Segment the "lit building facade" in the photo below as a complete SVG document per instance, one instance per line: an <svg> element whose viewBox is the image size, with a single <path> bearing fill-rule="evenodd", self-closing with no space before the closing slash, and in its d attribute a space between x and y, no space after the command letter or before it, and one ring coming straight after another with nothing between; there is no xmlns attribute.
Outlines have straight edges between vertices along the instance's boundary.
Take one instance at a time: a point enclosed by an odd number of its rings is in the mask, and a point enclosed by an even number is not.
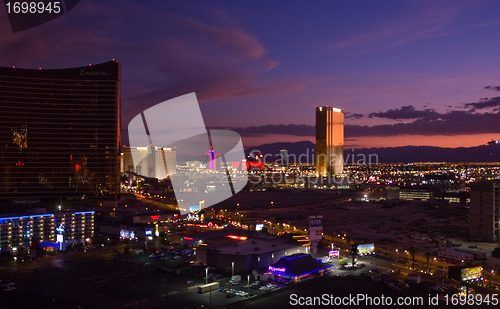
<svg viewBox="0 0 500 309"><path fill-rule="evenodd" d="M280 150L279 157L279 165L284 166L288 166L289 164L289 159L288 150L284 149L282 150Z"/></svg>
<svg viewBox="0 0 500 309"><path fill-rule="evenodd" d="M316 171L319 176L338 175L343 173L344 160L343 159L344 133L344 114L342 109L325 106L316 107Z"/></svg>
<svg viewBox="0 0 500 309"><path fill-rule="evenodd" d="M198 243L196 258L198 262L213 268L220 272L231 273L234 262L234 274L249 274L254 270L267 270L268 266L278 261L281 257L297 253L307 254L308 250L309 242L305 243L294 240L287 241L282 239L266 239L254 237L249 237L233 235L227 235L226 237L209 240L203 243Z"/></svg>
<svg viewBox="0 0 500 309"><path fill-rule="evenodd" d="M434 198L434 193L435 189L431 187L407 187L391 186L387 188L387 198L391 200L391 199L395 199L415 201L428 201Z"/></svg>
<svg viewBox="0 0 500 309"><path fill-rule="evenodd" d="M471 184L470 196L471 200L469 217L470 223L470 237L485 241L492 242L500 240L500 231L499 227L500 223L500 181L481 181Z"/></svg>
<svg viewBox="0 0 500 309"><path fill-rule="evenodd" d="M132 172L144 176L154 178L163 179L170 175L176 174L176 149L174 148L150 146L148 147L125 147L123 156L124 160L123 166L125 172Z"/></svg>
<svg viewBox="0 0 500 309"><path fill-rule="evenodd" d="M39 239L42 245L56 245L61 242L65 244L80 244L85 242L87 238L92 238L94 231L94 211L87 211L83 212L65 212L48 214L28 215L20 216L0 217L0 245L2 248L9 247L21 247L28 248L31 246L33 239Z"/></svg>
<svg viewBox="0 0 500 309"><path fill-rule="evenodd" d="M119 190L120 101L120 68L117 60L105 63L76 68L51 70L39 69L0 68L0 170L0 204L22 203L24 199L55 200L114 200Z"/></svg>

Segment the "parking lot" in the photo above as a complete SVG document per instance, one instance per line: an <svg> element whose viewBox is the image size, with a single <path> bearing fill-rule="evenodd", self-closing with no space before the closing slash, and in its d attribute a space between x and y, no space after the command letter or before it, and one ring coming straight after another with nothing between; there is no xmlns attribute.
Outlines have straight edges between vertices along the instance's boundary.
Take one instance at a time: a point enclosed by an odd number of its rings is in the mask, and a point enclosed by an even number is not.
<svg viewBox="0 0 500 309"><path fill-rule="evenodd" d="M207 308L227 308L233 306L251 306L253 302L260 303L262 299L274 299L275 295L286 295L287 291L301 291L301 286L307 286L316 281L357 281L361 280L376 291L384 291L388 293L415 294L427 293L446 294L451 286L447 284L439 284L434 281L422 280L418 287L409 285L405 281L407 273L390 270L395 268L391 260L373 257L359 259L366 266L352 270L341 270L337 265L330 274L321 279L308 278L298 285L292 284L289 279L277 278L272 281L258 281L246 276L238 276L238 281L209 270L207 279L206 267L194 263L194 253L189 250L172 247L163 250L141 251L130 250L130 255L115 254L124 250L110 250L67 253L40 258L38 270L34 270L30 261L18 261L2 267L1 280L1 295L5 304L11 304L18 308L29 308L43 304L55 308L190 308L203 306ZM214 281L219 282L219 287L201 294L197 292L199 287ZM336 287L338 283L330 283Z"/></svg>
<svg viewBox="0 0 500 309"><path fill-rule="evenodd" d="M202 304L207 307L225 307L241 300L267 292L277 287L258 282L251 282L252 286L247 286L247 278L235 285L229 283L229 278L210 272L208 282L218 280L221 287L233 289L222 292L216 290L202 294L198 294L198 286L205 284L205 268L193 262L193 252L182 251L175 249L157 250L135 254L133 249L130 255L123 255L108 253L104 254L98 249L94 251L59 254L41 258L38 263L39 267L35 271L31 261L18 261L2 267L2 274L0 278L3 282L1 294L6 303L20 307L32 308L34 304L46 304L54 308L75 308L79 306L85 308L156 308L170 306L170 308L192 307Z"/></svg>

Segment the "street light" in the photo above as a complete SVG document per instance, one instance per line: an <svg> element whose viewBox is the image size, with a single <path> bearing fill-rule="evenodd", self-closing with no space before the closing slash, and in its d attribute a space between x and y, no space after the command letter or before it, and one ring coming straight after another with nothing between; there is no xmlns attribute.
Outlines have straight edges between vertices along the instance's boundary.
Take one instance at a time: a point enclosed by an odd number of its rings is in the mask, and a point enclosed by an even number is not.
<svg viewBox="0 0 500 309"><path fill-rule="evenodd" d="M249 286L250 275L248 275L247 278L247 297L249 297L249 288L250 284Z"/></svg>
<svg viewBox="0 0 500 309"><path fill-rule="evenodd" d="M232 264L232 277L234 277L234 266L235 262L231 262Z"/></svg>

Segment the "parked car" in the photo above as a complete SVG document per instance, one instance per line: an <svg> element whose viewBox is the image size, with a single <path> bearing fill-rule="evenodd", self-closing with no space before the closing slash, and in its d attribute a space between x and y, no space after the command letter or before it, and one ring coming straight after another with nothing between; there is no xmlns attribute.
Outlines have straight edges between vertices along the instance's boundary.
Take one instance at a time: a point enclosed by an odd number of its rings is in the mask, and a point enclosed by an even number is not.
<svg viewBox="0 0 500 309"><path fill-rule="evenodd" d="M2 291L7 292L11 291L16 290L16 287L12 286L6 286L8 287L4 287L2 290Z"/></svg>
<svg viewBox="0 0 500 309"><path fill-rule="evenodd" d="M402 289L400 287L393 283L389 283L387 286L392 290L400 292Z"/></svg>

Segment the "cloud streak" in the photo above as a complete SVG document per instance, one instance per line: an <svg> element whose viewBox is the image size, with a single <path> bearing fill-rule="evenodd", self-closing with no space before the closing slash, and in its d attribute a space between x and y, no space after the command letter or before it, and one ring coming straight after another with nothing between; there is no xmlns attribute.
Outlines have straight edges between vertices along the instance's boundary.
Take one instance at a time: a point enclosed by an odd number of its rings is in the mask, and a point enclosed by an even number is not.
<svg viewBox="0 0 500 309"><path fill-rule="evenodd" d="M345 118L354 119L360 119L365 117L366 116L360 113L353 113L345 112L344 114Z"/></svg>
<svg viewBox="0 0 500 309"><path fill-rule="evenodd" d="M500 91L500 86L485 86L484 89L488 90L499 91Z"/></svg>
<svg viewBox="0 0 500 309"><path fill-rule="evenodd" d="M448 34L446 28L453 23L467 4L463 3L459 5L443 5L434 3L429 7L425 6L421 7L419 6L410 8L411 13L393 20L380 23L376 26L359 34L355 34L348 38L330 43L329 48L333 50L357 50L357 53L362 54L389 49L413 42L430 38L439 37Z"/></svg>
<svg viewBox="0 0 500 309"><path fill-rule="evenodd" d="M410 123L385 124L372 126L350 125L346 125L344 130L346 138L374 136L385 137L403 135L445 135L452 136L461 135L490 133L494 134L498 134L498 123L500 123L500 113L487 113L481 114L471 113L464 111L454 111L443 115L438 119L420 119ZM289 124L287 125L274 125L254 126L242 128L234 127L229 127L224 129L236 130L241 136L262 136L270 134L277 134L310 137L315 136L315 127L312 125L299 125Z"/></svg>
<svg viewBox="0 0 500 309"><path fill-rule="evenodd" d="M464 107L470 109L468 110L473 111L485 109L492 108L496 111L500 111L500 97L493 97L491 98L483 98L478 102L464 104Z"/></svg>
<svg viewBox="0 0 500 309"><path fill-rule="evenodd" d="M451 110L446 112L440 113L433 109L418 110L413 106L403 106L400 108L368 114L369 118L381 118L393 120L402 120L407 121L402 123L388 124L382 124L371 126L356 125L346 124L344 130L346 140L350 138L367 137L371 136L386 137L404 135L440 135L455 136L462 135L498 133L498 123L500 123L500 97L482 99L477 102L462 105L469 110ZM270 134L302 136L307 137L311 137L315 136L315 126L311 125L282 124L278 125L272 125L254 126L242 128L225 128L234 130L238 132L243 136L262 136ZM479 110L484 110L489 108L494 108L493 112L476 112ZM352 114L350 118L357 119L364 115L358 114Z"/></svg>
<svg viewBox="0 0 500 309"><path fill-rule="evenodd" d="M387 111L383 112L370 113L368 117L371 118L376 117L381 118L385 118L389 119L398 120L404 119L405 120L409 119L426 118L434 118L439 116L439 113L432 109L416 110L415 107L410 105L411 106L403 106L397 109L391 109Z"/></svg>

